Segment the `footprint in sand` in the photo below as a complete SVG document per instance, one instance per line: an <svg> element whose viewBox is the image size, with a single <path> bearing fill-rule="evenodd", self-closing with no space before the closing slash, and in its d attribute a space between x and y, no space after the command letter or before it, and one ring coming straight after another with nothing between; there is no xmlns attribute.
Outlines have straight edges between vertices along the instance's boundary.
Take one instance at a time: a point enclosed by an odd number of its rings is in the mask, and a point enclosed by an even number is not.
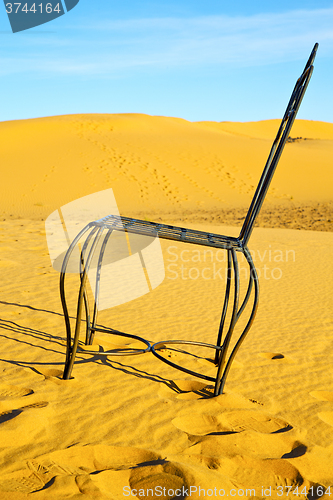
<svg viewBox="0 0 333 500"><path fill-rule="evenodd" d="M32 389L20 387L12 385L0 384L0 401L11 399L18 398L32 394L33 394L34 391Z"/></svg>
<svg viewBox="0 0 333 500"><path fill-rule="evenodd" d="M295 439L294 435L278 434L268 434L258 433L250 430L240 433L218 434L213 434L200 437L195 436L193 440L193 444L182 453L190 458L196 457L200 462L200 458L204 457L217 459L224 458L232 458L238 456L246 456L264 460L269 459L282 459L294 458L302 456L306 453L307 447L300 441Z"/></svg>
<svg viewBox="0 0 333 500"><path fill-rule="evenodd" d="M290 430L292 428L286 421L255 410L244 410L246 411L232 412L224 414L224 417L234 432L239 432L250 429L262 433L267 434Z"/></svg>
<svg viewBox="0 0 333 500"><path fill-rule="evenodd" d="M286 359L284 355L280 353L272 352L262 352L264 353L259 353L260 356L270 360Z"/></svg>
<svg viewBox="0 0 333 500"><path fill-rule="evenodd" d="M41 490L53 477L48 468L44 467L35 461L27 461L27 469L23 471L18 471L4 478L0 484L0 491L31 493Z"/></svg>
<svg viewBox="0 0 333 500"><path fill-rule="evenodd" d="M174 464L166 461L165 463L156 465L148 465L139 467L132 470L129 480L130 487L138 491L142 490L146 491L150 488L153 492L157 484L164 492L186 489L187 485L185 476L181 469ZM166 500L171 500L175 496L165 496Z"/></svg>
<svg viewBox="0 0 333 500"><path fill-rule="evenodd" d="M58 377L62 376L63 372L63 370L55 369L40 369L39 372L42 375L46 378Z"/></svg>
<svg viewBox="0 0 333 500"><path fill-rule="evenodd" d="M328 401L333 402L333 392L331 391L325 391L319 390L321 391L314 391L310 392L310 395L315 398L321 401Z"/></svg>
<svg viewBox="0 0 333 500"><path fill-rule="evenodd" d="M38 491L44 487L45 483L40 480L39 477L32 473L31 473L25 477L14 477L5 481L0 484L0 490L9 492L32 493Z"/></svg>
<svg viewBox="0 0 333 500"><path fill-rule="evenodd" d="M49 403L45 401L40 401L42 402L37 402L17 408L13 409L6 409L2 411L0 407L0 424L2 424L11 420L19 415L25 410L35 408L37 409L46 407Z"/></svg>
<svg viewBox="0 0 333 500"><path fill-rule="evenodd" d="M241 410L237 411L225 412L216 415L212 414L205 414L197 415L192 413L172 419L172 423L179 429L189 434L200 436L214 433L221 434L235 433L250 430L266 434L286 431L292 428L287 422L281 419L273 417L257 410Z"/></svg>
<svg viewBox="0 0 333 500"><path fill-rule="evenodd" d="M130 469L146 462L153 462L162 459L158 454L147 450L131 447L127 447L103 445L88 445L86 446L74 446L39 457L36 461L42 466L46 467L56 473L53 475L66 475L89 474L99 470L110 470L117 471Z"/></svg>
<svg viewBox="0 0 333 500"><path fill-rule="evenodd" d="M214 388L210 385L207 385L207 383L193 380L171 380L166 384L164 383L159 386L158 394L161 398L176 399L200 399L210 397L213 395Z"/></svg>
<svg viewBox="0 0 333 500"><path fill-rule="evenodd" d="M328 411L324 412L318 413L318 416L321 420L330 425L333 426L333 411Z"/></svg>
<svg viewBox="0 0 333 500"><path fill-rule="evenodd" d="M95 498L100 498L101 493L109 495L111 491L118 498L123 497L125 485L128 490L153 487L161 485L167 489L176 489L187 485L182 469L172 463L165 460L158 454L143 449L102 445L87 446L75 446L48 454L27 462L25 470L17 471L2 478L0 485L0 491L18 491L28 493L47 488L50 495L53 499L59 492L59 498L63 497L65 491L69 498L79 493Z"/></svg>
<svg viewBox="0 0 333 500"><path fill-rule="evenodd" d="M196 467L200 466L206 468L207 473L211 471L216 471L224 477L228 477L233 484L237 484L241 488L255 488L258 493L262 491L261 486L270 489L269 497L276 498L280 496L282 486L284 491L285 486L299 487L297 496L305 499L310 487L315 484L306 479L295 466L283 457L272 458L271 453L278 455L287 447L297 449L302 443L273 435L256 435L252 432L248 432L242 435L207 436L198 440L195 444L183 451L181 463ZM258 451L261 456L258 457Z"/></svg>
<svg viewBox="0 0 333 500"><path fill-rule="evenodd" d="M331 391L325 391L319 390L321 391L314 391L310 392L310 395L315 398L321 401L324 401L333 402L333 392ZM326 411L318 413L318 416L321 420L330 425L333 426L333 411Z"/></svg>
<svg viewBox="0 0 333 500"><path fill-rule="evenodd" d="M55 369L50 368L52 369L40 369L39 368L38 373L43 376L46 381L50 381L58 385L62 385L70 383L72 384L74 380L77 382L77 379L71 378L70 381L66 380L63 379L63 370Z"/></svg>
<svg viewBox="0 0 333 500"><path fill-rule="evenodd" d="M257 405L263 406L263 403L253 399L248 399L241 395L234 393L225 393L214 398L214 385L194 380L171 380L167 383L160 384L158 395L162 398L186 400L193 400L210 399L214 404L218 403L225 408L248 408L253 409Z"/></svg>
<svg viewBox="0 0 333 500"><path fill-rule="evenodd" d="M218 416L206 414L197 415L192 413L190 414L174 418L172 422L175 427L185 432L190 435L203 436L214 433L219 433L219 434L232 432L230 428L229 429L224 421Z"/></svg>
<svg viewBox="0 0 333 500"><path fill-rule="evenodd" d="M298 441L296 441L292 444L292 448L290 452L286 453L285 452L281 458L295 458L303 456L307 451L307 446L304 444Z"/></svg>
<svg viewBox="0 0 333 500"><path fill-rule="evenodd" d="M216 461L215 465L218 470L243 487L254 488L258 491L261 491L261 487L265 484L265 488L271 488L271 494L278 493L282 487L290 486L294 488L298 487L300 493L304 487L304 493L314 484L304 478L296 467L284 459L267 459L263 460L245 456L236 456L232 458L223 458ZM297 497L306 498L306 494L301 494Z"/></svg>

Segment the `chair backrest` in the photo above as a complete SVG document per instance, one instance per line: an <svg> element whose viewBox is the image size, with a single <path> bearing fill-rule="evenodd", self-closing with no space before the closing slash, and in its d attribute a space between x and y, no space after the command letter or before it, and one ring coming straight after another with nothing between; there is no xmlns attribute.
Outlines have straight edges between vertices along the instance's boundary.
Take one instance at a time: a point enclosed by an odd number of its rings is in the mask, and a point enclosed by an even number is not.
<svg viewBox="0 0 333 500"><path fill-rule="evenodd" d="M289 134L312 74L313 70L313 62L315 58L318 46L316 42L302 74L296 83L285 113L273 144L264 169L250 206L239 236L243 246L246 246L251 235L253 227L267 193L268 189Z"/></svg>

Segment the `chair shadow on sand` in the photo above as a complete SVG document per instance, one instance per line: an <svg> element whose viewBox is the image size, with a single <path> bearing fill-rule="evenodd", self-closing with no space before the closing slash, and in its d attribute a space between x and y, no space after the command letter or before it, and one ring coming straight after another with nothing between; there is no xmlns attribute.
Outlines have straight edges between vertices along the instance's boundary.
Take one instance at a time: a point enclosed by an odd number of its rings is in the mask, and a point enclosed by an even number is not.
<svg viewBox="0 0 333 500"><path fill-rule="evenodd" d="M10 341L26 344L27 346L63 355L65 344L63 337L25 326L19 324L11 320L0 318L0 338L6 339ZM77 364L84 364L94 362L100 362L112 367L113 369L138 378L143 378L154 382L161 383L177 391L177 387L173 381L153 374L146 371L142 371L128 364L114 362L107 359L103 354L103 350L93 354L88 359L85 357L77 361ZM17 360L1 358L0 361L7 363L14 366L29 368L37 374L45 375L45 370L39 371L37 367L50 367L50 362L43 362L24 360ZM11 306L28 309L34 311L58 316L62 318L64 314L49 310L35 307L25 304L20 304L13 302L0 301L1 304ZM12 412L6 416L0 416L0 423L15 417ZM51 366L63 366L62 362L54 362ZM61 370L55 370L58 374L57 378L60 378ZM55 345L59 346L60 350L54 349ZM46 341L50 346L45 346ZM23 410L17 410L19 414Z"/></svg>

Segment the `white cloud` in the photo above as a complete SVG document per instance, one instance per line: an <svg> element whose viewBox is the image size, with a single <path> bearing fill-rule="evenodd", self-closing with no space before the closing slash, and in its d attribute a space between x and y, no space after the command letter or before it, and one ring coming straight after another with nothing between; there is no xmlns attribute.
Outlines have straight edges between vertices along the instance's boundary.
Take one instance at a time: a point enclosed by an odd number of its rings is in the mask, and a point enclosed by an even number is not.
<svg viewBox="0 0 333 500"><path fill-rule="evenodd" d="M323 46L323 52L331 54L333 47L333 9L301 10L275 14L259 14L251 16L208 16L186 19L167 18L163 19L145 19L118 21L106 21L94 26L103 32L107 31L111 38L111 44L114 37L118 38L127 37L127 43L132 42L133 46L137 43L139 47L144 49L144 55L153 54L159 52L163 57L163 61L169 64L218 63L230 63L240 65L254 65L272 63L275 57L277 62L304 58L304 53L300 52L302 48L309 50L316 41L320 42Z"/></svg>

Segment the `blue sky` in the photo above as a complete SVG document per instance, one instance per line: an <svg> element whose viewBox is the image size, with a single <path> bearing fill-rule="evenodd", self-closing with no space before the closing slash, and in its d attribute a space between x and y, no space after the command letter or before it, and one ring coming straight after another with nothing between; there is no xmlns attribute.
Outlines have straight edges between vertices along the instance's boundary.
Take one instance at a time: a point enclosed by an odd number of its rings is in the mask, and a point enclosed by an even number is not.
<svg viewBox="0 0 333 500"><path fill-rule="evenodd" d="M192 121L206 120L223 121L249 121L281 117L296 79L299 75L315 42L320 44L312 80L299 113L299 118L333 122L333 0L271 1L178 0L114 2L110 0L80 0L78 5L63 16L39 27L13 34L4 7L0 3L0 58L1 92L0 121L75 113L139 113L180 117Z"/></svg>

